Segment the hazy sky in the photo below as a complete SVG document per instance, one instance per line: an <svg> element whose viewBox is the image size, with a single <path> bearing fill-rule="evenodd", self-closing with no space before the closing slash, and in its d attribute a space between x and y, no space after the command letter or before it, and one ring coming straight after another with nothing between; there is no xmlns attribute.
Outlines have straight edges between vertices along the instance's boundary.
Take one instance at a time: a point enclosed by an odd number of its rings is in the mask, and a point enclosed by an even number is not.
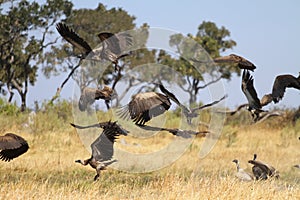
<svg viewBox="0 0 300 200"><path fill-rule="evenodd" d="M100 1L109 8L116 7L120 7L136 17L135 23L139 26L144 23L148 23L152 27L157 27L168 29L185 34L189 33L196 34L198 26L202 21L211 21L216 23L219 27L224 25L231 33L231 38L237 42L237 46L225 54L235 53L243 56L252 61L258 67L254 73L254 82L259 98L266 93L271 92L273 82L275 77L280 74L292 74L297 77L300 70L300 64L299 60L300 54L300 42L299 38L300 34L300 1L295 0L283 1L259 0L245 1L232 0L222 1L211 0L207 1L192 0L182 1L167 0L159 1L113 0ZM56 88L61 82L65 75L47 80L40 74L36 86L29 91L28 100L28 105L31 106L34 100L42 101L43 98L50 98L55 92ZM231 107L247 101L240 89L240 78L234 77L230 82L224 81L226 91L229 95L227 101L227 105ZM283 100L277 105L281 107L298 107L300 104L300 91L293 89L288 89ZM96 8L99 2L94 0L73 0L75 8ZM72 94L73 82L69 82L62 92L63 97L70 98ZM205 102L210 101L206 98ZM54 83L54 87L50 86Z"/></svg>

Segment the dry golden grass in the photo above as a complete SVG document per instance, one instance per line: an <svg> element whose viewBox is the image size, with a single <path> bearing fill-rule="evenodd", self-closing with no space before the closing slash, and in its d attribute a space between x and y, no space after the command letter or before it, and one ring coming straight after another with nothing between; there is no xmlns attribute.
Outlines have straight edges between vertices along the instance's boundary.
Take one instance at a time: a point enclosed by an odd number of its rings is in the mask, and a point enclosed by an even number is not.
<svg viewBox="0 0 300 200"><path fill-rule="evenodd" d="M204 138L195 138L181 158L171 165L159 170L148 173L129 173L115 170L110 168L102 173L100 178L97 182L93 182L95 171L89 167L85 167L75 163L74 160L90 157L89 153L82 144L75 129L69 128L46 131L34 134L27 131L13 126L9 129L5 128L4 132L11 131L21 135L29 141L30 148L27 153L8 163L1 162L0 169L0 199L122 199L300 199L300 170L291 167L295 164L300 164L299 138L299 122L296 127L286 127L278 129L266 128L262 125L252 125L239 127L225 126L221 137L211 152L203 159L199 159L199 151L203 142ZM242 182L233 177L236 169L232 160L236 158L240 160L241 166L251 172L251 166L246 162L253 157L253 153L258 153L258 159L271 164L281 172L280 180L273 180L249 182ZM119 137L125 139L128 144L139 144L141 146L123 147L119 139L116 145L120 148L140 152L138 148L153 149L174 137L166 133L156 135L152 138L142 140L134 137Z"/></svg>

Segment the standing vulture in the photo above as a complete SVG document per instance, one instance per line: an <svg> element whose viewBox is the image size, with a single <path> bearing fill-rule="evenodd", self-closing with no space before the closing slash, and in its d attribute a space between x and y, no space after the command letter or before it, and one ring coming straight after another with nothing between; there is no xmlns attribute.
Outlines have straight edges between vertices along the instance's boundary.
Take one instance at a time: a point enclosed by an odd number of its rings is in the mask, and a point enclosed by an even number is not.
<svg viewBox="0 0 300 200"><path fill-rule="evenodd" d="M25 153L29 148L27 141L23 138L15 134L11 133L8 133L3 136L0 136L0 159L4 161L8 161L8 162L17 157Z"/></svg>
<svg viewBox="0 0 300 200"><path fill-rule="evenodd" d="M109 86L104 86L103 90L91 88L88 87L84 88L81 94L78 104L80 111L85 111L87 108L87 106L92 104L97 100L101 99L105 100L105 102L108 108L109 108L109 103L115 94L112 88L108 87Z"/></svg>
<svg viewBox="0 0 300 200"><path fill-rule="evenodd" d="M99 33L98 36L101 42L101 47L96 49L92 49L88 43L82 38L73 30L66 25L62 23L57 23L56 28L60 35L71 44L76 48L78 48L81 53L79 57L83 59L87 57L91 59L99 60L103 59L111 62L114 64L116 71L119 67L118 64L118 60L123 57L129 55L128 53L123 54L127 47L132 46L132 36L127 33L120 33L116 34L105 32Z"/></svg>
<svg viewBox="0 0 300 200"><path fill-rule="evenodd" d="M226 95L219 100L213 102L193 109L192 110L183 105L177 98L174 94L169 91L161 84L154 83L158 85L160 89L163 94L155 92L138 93L138 94L132 96L132 98L128 105L124 106L119 113L122 118L126 118L130 117L137 125L143 125L154 117L158 116L162 114L171 107L171 103L170 99L175 102L179 106L180 106L183 111L183 113L186 117L189 124L191 124L191 119L198 116L197 111L213 105L221 101L227 97Z"/></svg>
<svg viewBox="0 0 300 200"><path fill-rule="evenodd" d="M274 167L260 161L256 161L257 156L255 153L254 156L253 160L250 160L247 162L253 165L252 170L253 173L256 178L256 180L261 180L261 179L265 180L269 177L272 177L279 178L279 174Z"/></svg>
<svg viewBox="0 0 300 200"><path fill-rule="evenodd" d="M270 94L266 94L263 98L267 99L270 103L273 100L274 103L277 103L283 98L286 88L294 88L300 90L300 71L299 74L297 78L292 75L287 74L285 75L280 75L276 77L274 82L273 84L272 93Z"/></svg>
<svg viewBox="0 0 300 200"><path fill-rule="evenodd" d="M232 162L236 163L236 165L237 171L235 175L239 180L244 181L253 181L254 179L253 175L245 171L243 170L245 169L240 168L239 161L236 159L235 158Z"/></svg>
<svg viewBox="0 0 300 200"><path fill-rule="evenodd" d="M98 127L103 128L103 132L100 135L91 145L92 153L91 157L85 160L77 160L74 162L79 163L80 163L85 166L88 164L93 168L96 169L97 174L94 178L94 182L95 181L99 178L101 170L105 170L107 166L117 161L112 159L114 152L113 146L115 141L119 135L127 135L128 131L124 129L119 125L115 122L113 122L107 121L109 122L105 122L97 124L84 127L73 124L70 124L73 126L81 129L93 127Z"/></svg>

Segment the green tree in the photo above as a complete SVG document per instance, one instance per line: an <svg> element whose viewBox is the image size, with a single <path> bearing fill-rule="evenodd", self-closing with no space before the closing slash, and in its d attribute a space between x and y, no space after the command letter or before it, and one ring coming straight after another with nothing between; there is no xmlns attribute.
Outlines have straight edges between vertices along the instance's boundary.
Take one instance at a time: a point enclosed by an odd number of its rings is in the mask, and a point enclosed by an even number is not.
<svg viewBox="0 0 300 200"><path fill-rule="evenodd" d="M184 91L189 94L189 103L191 104L197 102L197 96L200 90L205 88L209 85L219 81L221 78L230 79L233 72L240 73L240 69L230 66L218 66L211 64L211 58L219 57L221 53L236 46L236 42L230 39L230 32L224 27L218 28L215 23L203 21L199 26L196 36L189 34L186 37L181 34L172 35L169 42L171 46L175 47L177 51L181 56L181 57L172 61L168 60L167 62L172 64L176 70L182 74L184 78L179 86ZM204 84L204 75L209 75L213 77L212 81ZM202 63L190 61L193 59L203 61Z"/></svg>
<svg viewBox="0 0 300 200"><path fill-rule="evenodd" d="M126 92L132 87L142 84L142 80L136 77L140 76L132 76L130 72L134 67L142 64L155 62L155 52L144 48L148 37L148 25L144 23L141 27L137 28L134 22L135 18L134 16L130 16L125 10L116 8L108 9L100 3L96 9L83 9L73 10L71 16L64 21L69 26L93 48L97 47L100 43L100 39L96 35L101 32L109 32L116 33L126 31L133 37L133 43L132 48L133 54L122 59L119 64L121 67L121 71L115 71L113 66L103 67L110 63L99 61L101 62L95 62L87 60L81 60L76 56L78 53L78 49L74 48L66 41L61 44L52 46L52 51L47 53L47 60L45 60L43 70L44 74L48 77L54 74L70 70L69 75L60 87L60 90L70 77L75 81L81 89L91 84L101 87L104 85L109 85L114 89L118 83L122 81L124 90L116 99L116 105L119 105L120 100L125 96ZM100 71L100 69L105 69L105 71ZM53 99L59 96L57 95Z"/></svg>
<svg viewBox="0 0 300 200"><path fill-rule="evenodd" d="M1 2L0 29L0 86L1 90L5 87L9 95L8 101L11 102L14 94L15 89L21 97L21 110L24 111L26 107L26 98L29 84L34 85L36 80L39 63L45 59L44 54L48 47L56 42L56 40L49 36L53 33L53 26L61 17L69 15L72 7L72 3L66 0L48 0L43 4L39 4L36 2L32 2L25 0L11 0L6 3ZM6 9L2 8L5 4L8 8Z"/></svg>

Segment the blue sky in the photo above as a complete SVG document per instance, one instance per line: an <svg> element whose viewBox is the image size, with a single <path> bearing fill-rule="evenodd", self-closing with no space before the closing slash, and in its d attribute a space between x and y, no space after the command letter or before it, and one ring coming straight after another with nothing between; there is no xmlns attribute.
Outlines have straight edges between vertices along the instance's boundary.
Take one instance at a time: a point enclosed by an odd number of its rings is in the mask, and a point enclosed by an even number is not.
<svg viewBox="0 0 300 200"><path fill-rule="evenodd" d="M257 0L247 1L235 1L233 0L221 1L212 0L208 1L199 1L194 0L180 1L169 0L157 1L115 0L101 1L108 8L116 7L120 7L136 17L135 23L139 26L144 23L148 23L152 27L158 27L172 30L185 34L189 33L196 34L198 25L204 20L214 22L219 26L225 26L231 33L231 38L237 42L237 46L225 53L235 53L244 56L256 64L257 68L253 74L254 78L254 82L259 98L265 94L271 92L273 81L276 76L282 74L292 74L297 77L300 67L299 59L300 55L300 42L299 38L300 34L300 1L295 0L283 1L273 1L269 0L261 1ZM39 75L38 81L35 87L29 91L28 103L29 107L33 104L33 100L38 100L41 102L43 98L50 98L55 92L56 88L61 82L66 75L59 76L48 80ZM240 89L240 78L234 77L230 82L224 81L224 85L229 97L227 100L227 106L232 107L247 101ZM298 107L300 100L300 91L293 89L288 89L283 100L275 106L284 107ZM73 1L75 8L97 8L99 1L89 0L84 1L80 0ZM66 98L70 98L72 94L73 83L70 82L62 92L62 96ZM210 99L202 100L207 103ZM46 86L47 92L44 91Z"/></svg>

